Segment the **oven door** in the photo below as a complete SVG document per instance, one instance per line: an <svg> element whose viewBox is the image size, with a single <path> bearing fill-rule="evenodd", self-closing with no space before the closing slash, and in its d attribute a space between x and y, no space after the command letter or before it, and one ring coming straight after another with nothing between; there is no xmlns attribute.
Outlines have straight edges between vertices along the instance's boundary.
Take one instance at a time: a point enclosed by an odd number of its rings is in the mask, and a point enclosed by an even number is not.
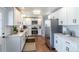
<svg viewBox="0 0 79 59"><path fill-rule="evenodd" d="M31 33L33 35L38 35L38 30L32 30Z"/></svg>

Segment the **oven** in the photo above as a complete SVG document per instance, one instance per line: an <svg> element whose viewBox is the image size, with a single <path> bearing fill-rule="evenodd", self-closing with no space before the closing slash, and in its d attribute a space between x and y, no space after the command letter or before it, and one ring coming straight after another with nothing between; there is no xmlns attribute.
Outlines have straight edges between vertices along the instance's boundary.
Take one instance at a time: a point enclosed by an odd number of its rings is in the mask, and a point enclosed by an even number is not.
<svg viewBox="0 0 79 59"><path fill-rule="evenodd" d="M32 27L31 34L34 35L38 35L38 28L36 27Z"/></svg>

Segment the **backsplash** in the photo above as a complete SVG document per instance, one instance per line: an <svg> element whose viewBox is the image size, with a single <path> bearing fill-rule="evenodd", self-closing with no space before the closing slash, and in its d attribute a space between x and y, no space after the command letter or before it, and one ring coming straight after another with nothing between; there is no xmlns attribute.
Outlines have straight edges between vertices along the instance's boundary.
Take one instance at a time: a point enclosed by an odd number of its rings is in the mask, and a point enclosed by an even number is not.
<svg viewBox="0 0 79 59"><path fill-rule="evenodd" d="M63 26L64 29L64 27L69 29L71 31L75 32L75 36L78 36L79 38L79 26L77 25L71 25L67 26Z"/></svg>
<svg viewBox="0 0 79 59"><path fill-rule="evenodd" d="M12 32L13 27L11 26L6 26L5 30L5 34L6 36L10 34L12 34L13 30Z"/></svg>

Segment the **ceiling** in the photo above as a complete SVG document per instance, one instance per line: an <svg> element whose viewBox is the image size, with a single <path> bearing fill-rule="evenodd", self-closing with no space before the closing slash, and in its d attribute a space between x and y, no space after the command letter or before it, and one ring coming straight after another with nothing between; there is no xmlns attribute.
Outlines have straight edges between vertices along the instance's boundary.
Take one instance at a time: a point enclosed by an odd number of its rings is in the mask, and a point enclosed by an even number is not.
<svg viewBox="0 0 79 59"><path fill-rule="evenodd" d="M49 14L55 11L60 8L62 7L19 7L20 11L27 16L44 16ZM33 10L40 10L40 14L36 14L38 15L34 14L33 15Z"/></svg>

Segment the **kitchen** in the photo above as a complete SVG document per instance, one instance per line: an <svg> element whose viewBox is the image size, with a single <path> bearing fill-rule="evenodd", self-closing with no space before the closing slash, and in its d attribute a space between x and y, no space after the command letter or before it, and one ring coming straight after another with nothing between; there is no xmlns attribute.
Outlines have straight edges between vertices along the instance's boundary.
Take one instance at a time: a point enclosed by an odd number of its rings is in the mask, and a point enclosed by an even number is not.
<svg viewBox="0 0 79 59"><path fill-rule="evenodd" d="M78 19L79 15L78 11L79 13L79 7L2 7L4 8L0 8L0 52L32 52L30 51L35 52L37 47L38 47L39 51L36 51L38 52L48 52L49 49L49 52L77 52L79 51L79 21ZM43 47L42 41L44 41L44 45L46 46ZM45 50L40 50L41 49L48 49L44 51ZM35 41L38 41L36 44ZM40 47L39 45L40 43Z"/></svg>

